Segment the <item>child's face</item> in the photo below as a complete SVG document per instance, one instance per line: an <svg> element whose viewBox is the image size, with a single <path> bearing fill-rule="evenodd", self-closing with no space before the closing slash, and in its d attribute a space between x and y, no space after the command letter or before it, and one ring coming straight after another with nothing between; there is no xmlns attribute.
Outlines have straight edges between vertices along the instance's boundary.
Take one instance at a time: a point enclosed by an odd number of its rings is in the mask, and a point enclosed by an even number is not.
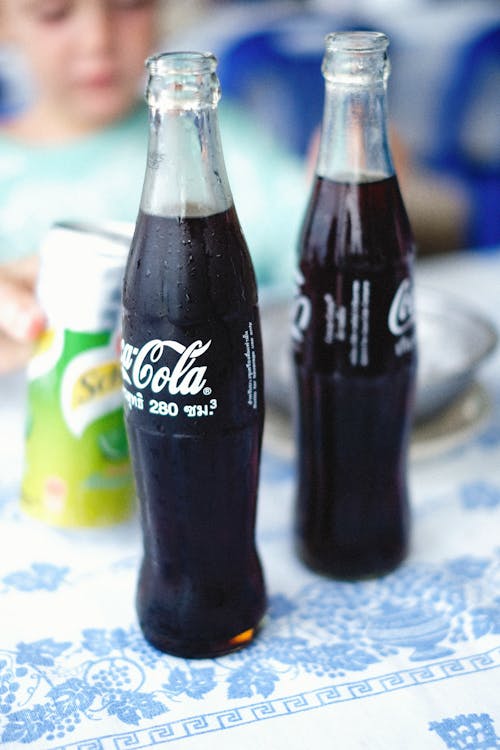
<svg viewBox="0 0 500 750"><path fill-rule="evenodd" d="M145 59L151 52L156 40L158 21L157 14L158 0L1 0L7 32L14 43L20 47L31 68L37 84L40 103L58 110L59 115L84 127L98 127L111 123L126 113L137 98Z"/></svg>

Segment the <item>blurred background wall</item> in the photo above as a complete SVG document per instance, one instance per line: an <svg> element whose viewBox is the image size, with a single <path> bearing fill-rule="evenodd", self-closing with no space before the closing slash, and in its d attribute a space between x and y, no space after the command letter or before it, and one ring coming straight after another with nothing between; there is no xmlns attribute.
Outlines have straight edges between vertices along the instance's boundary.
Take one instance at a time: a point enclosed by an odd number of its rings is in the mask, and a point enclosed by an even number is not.
<svg viewBox="0 0 500 750"><path fill-rule="evenodd" d="M210 49L219 57L219 73L225 97L242 107L298 158L307 158L313 133L322 118L323 84L320 68L325 33L338 29L369 28L383 31L390 36L392 71L389 90L390 112L398 171L420 249L424 253L466 247L483 249L500 244L500 7L498 0L311 0L302 2L287 0L233 2L226 0L166 0L164 7L164 48ZM16 59L2 41L0 29L0 117L7 117L30 95L21 60Z"/></svg>
<svg viewBox="0 0 500 750"><path fill-rule="evenodd" d="M179 3L177 32L172 32L169 45L210 49L219 56L219 72L224 94L246 106L279 140L299 155L307 153L312 132L322 117L323 83L320 68L325 33L342 28L373 28L389 34L392 71L389 87L390 115L395 134L394 145L397 166L421 252L437 252L458 247L488 247L500 244L500 3L496 0L315 0L294 3L288 0L235 2L199 0L195 8L188 3Z"/></svg>

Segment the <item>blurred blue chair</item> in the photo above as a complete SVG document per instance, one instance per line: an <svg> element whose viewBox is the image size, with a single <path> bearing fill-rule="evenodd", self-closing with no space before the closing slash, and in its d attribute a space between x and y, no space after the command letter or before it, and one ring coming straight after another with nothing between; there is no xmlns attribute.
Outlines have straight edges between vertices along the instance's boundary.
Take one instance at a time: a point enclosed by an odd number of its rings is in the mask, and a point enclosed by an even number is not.
<svg viewBox="0 0 500 750"><path fill-rule="evenodd" d="M484 247L500 245L500 25L477 36L464 46L445 90L438 118L437 129L439 134L436 148L429 160L430 167L457 177L469 191L472 206L467 241L471 247Z"/></svg>
<svg viewBox="0 0 500 750"><path fill-rule="evenodd" d="M340 18L336 15L311 12L300 12L243 36L218 55L219 59L218 73L225 96L243 105L276 136L285 147L301 155L306 153L314 129L320 124L323 112L324 90L324 80L321 73L321 64L324 52L324 36L334 30L368 28L355 19Z"/></svg>

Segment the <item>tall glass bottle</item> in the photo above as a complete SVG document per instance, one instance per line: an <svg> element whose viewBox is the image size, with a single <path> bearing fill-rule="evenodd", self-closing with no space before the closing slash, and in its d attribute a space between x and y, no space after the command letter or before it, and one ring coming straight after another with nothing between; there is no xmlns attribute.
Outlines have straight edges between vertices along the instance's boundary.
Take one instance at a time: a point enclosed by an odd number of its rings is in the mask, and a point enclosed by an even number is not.
<svg viewBox="0 0 500 750"><path fill-rule="evenodd" d="M231 197L219 136L217 109L220 93L214 56L198 53L166 53L150 59L147 95L150 111L149 149L143 196L124 279L122 365L126 405L125 415L142 521L144 552L137 590L137 611L144 636L159 649L186 657L209 657L236 649L251 640L265 610L264 582L254 540L255 514L263 420L263 387L262 352L255 275Z"/></svg>
<svg viewBox="0 0 500 750"><path fill-rule="evenodd" d="M414 248L411 232L390 155L386 126L387 36L373 32L344 32L328 35L322 70L326 85L324 117L314 185L301 236L297 296L293 329L294 357L298 392L297 429L298 481L296 531L299 554L309 566L324 573L349 579L381 574L394 568L406 554L408 539L408 509L406 464L416 366L412 284Z"/></svg>

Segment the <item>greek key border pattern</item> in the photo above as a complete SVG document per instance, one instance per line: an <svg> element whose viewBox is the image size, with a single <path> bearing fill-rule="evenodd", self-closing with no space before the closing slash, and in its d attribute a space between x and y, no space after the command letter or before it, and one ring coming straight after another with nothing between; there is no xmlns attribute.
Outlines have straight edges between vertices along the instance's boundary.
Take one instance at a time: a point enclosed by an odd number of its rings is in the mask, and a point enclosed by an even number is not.
<svg viewBox="0 0 500 750"><path fill-rule="evenodd" d="M337 703L360 699L420 685L475 673L500 667L500 646L489 651L468 657L447 659L439 662L371 678L327 687L282 698L257 702L250 705L194 716L165 723L152 728L110 735L106 737L59 746L53 750L138 750L152 747L167 742L219 731L278 717L320 708Z"/></svg>

